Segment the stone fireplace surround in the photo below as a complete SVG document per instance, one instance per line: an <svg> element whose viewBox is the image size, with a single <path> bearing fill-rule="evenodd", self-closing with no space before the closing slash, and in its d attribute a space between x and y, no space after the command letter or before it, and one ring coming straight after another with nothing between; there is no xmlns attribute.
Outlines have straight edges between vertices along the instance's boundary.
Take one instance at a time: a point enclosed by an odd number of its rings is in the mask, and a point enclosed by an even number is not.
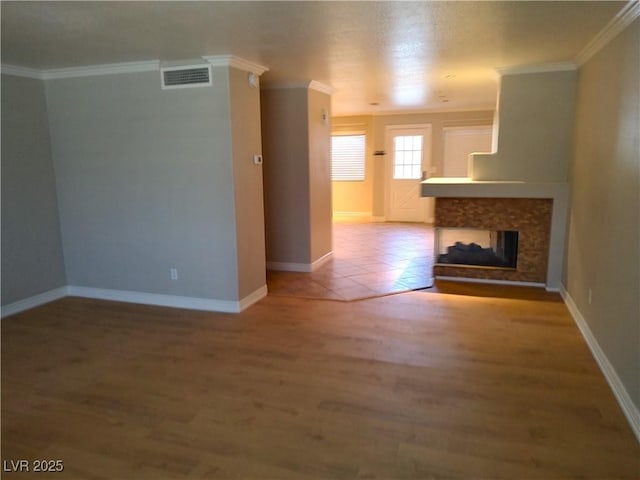
<svg viewBox="0 0 640 480"><path fill-rule="evenodd" d="M477 181L466 178L432 178L421 182L421 196L436 198L435 227L479 228L497 230L516 230L520 231L519 240L518 263L516 270L503 270L488 268L471 268L434 265L434 277L453 277L484 281L530 284L545 286L548 290L557 291L560 287L568 197L568 187L566 183L535 183L516 181Z"/></svg>
<svg viewBox="0 0 640 480"><path fill-rule="evenodd" d="M488 230L503 230L518 231L518 256L516 268L512 270L487 267L466 268L460 266L435 264L433 272L435 277L447 276L545 284L546 280L552 208L553 203L551 199L511 198L446 198L436 198L435 215L435 228L470 228Z"/></svg>

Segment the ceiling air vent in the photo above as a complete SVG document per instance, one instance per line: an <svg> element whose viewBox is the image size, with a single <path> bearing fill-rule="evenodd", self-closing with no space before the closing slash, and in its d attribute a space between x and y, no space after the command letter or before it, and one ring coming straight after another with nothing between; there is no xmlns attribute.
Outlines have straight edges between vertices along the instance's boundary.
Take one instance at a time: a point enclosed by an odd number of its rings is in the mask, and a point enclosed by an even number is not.
<svg viewBox="0 0 640 480"><path fill-rule="evenodd" d="M162 81L162 89L168 89L179 88L202 87L211 85L211 70L210 66L204 66L200 65L196 66L169 67L161 69Z"/></svg>

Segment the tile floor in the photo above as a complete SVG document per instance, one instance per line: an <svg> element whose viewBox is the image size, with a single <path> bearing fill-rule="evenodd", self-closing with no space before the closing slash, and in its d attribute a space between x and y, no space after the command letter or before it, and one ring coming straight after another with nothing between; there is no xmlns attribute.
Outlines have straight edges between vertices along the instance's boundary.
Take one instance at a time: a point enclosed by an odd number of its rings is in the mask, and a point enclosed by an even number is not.
<svg viewBox="0 0 640 480"><path fill-rule="evenodd" d="M433 228L425 224L407 223L384 223L336 222L333 226L333 258L312 273L283 272L267 271L267 282L270 295L349 301L430 287L433 283L432 275L433 257Z"/></svg>

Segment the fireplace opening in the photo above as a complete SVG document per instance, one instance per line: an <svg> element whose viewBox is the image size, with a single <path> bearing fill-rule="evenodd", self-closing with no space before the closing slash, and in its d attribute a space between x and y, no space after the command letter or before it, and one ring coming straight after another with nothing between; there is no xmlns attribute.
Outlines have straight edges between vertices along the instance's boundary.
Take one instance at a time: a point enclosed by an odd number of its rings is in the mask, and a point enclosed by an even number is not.
<svg viewBox="0 0 640 480"><path fill-rule="evenodd" d="M518 248L518 231L498 231L474 229L452 228L436 228L436 264L475 267L486 267L516 269Z"/></svg>

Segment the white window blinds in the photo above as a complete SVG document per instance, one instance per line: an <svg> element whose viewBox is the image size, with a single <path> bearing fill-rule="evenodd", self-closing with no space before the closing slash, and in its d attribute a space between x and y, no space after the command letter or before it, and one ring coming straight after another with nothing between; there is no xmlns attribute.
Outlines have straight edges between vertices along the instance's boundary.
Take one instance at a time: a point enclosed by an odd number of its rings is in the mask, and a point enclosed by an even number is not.
<svg viewBox="0 0 640 480"><path fill-rule="evenodd" d="M331 155L332 161L331 176L333 181L363 181L365 177L365 135L361 134L357 135L333 135L331 143Z"/></svg>

